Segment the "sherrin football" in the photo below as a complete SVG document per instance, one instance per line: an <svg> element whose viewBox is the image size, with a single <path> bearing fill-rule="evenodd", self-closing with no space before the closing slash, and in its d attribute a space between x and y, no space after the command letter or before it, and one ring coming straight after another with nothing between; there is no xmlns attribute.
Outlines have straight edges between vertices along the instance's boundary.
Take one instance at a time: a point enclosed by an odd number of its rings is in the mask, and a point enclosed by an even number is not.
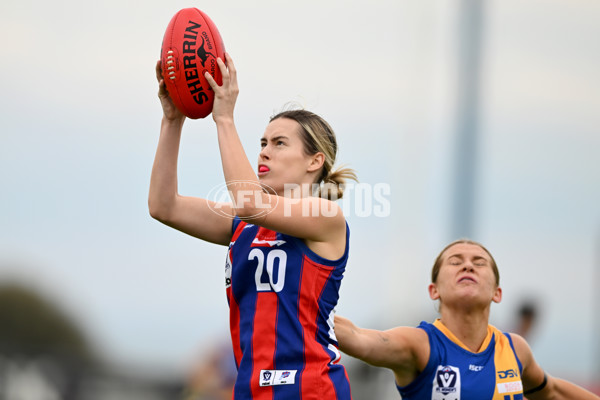
<svg viewBox="0 0 600 400"><path fill-rule="evenodd" d="M161 51L161 65L163 77L168 92L173 102L185 116L193 119L204 118L212 112L214 93L204 75L207 70L220 86L223 82L220 70L217 64L217 56L224 60L225 48L220 34L212 20L203 12L196 8L185 8L177 12L171 20L164 35Z"/></svg>

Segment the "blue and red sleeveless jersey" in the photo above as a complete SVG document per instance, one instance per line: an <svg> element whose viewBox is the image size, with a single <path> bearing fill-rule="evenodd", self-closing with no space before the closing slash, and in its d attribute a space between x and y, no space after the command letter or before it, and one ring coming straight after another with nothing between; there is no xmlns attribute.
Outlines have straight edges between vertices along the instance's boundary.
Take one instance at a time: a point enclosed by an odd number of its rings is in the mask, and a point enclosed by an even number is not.
<svg viewBox="0 0 600 400"><path fill-rule="evenodd" d="M228 251L226 265L226 289L230 310L230 327L234 354L238 372L233 398L237 400L264 400L297 399L308 400L351 399L349 382L345 368L338 362L340 358L333 326L333 316L348 255L349 230L346 225L346 247L343 257L334 261L325 259L312 252L302 240L254 225L245 223L236 217L233 223L233 235Z"/></svg>
<svg viewBox="0 0 600 400"><path fill-rule="evenodd" d="M412 383L404 387L397 387L403 399L436 400L524 400L521 377L522 365L517 356L510 336L489 325L487 335L479 351L475 352L470 351L439 319L432 324L422 321L419 327L427 332L429 337L430 351L429 361L425 368Z"/></svg>

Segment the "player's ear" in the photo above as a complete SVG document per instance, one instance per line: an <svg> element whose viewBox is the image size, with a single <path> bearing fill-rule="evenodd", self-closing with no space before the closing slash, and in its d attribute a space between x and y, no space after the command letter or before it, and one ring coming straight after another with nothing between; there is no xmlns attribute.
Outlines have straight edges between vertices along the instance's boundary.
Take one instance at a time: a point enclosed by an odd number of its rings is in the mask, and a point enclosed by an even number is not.
<svg viewBox="0 0 600 400"><path fill-rule="evenodd" d="M431 283L428 287L429 294L431 299L434 300L438 300L440 297L437 287L438 286L434 283Z"/></svg>
<svg viewBox="0 0 600 400"><path fill-rule="evenodd" d="M326 158L322 152L317 152L317 153L311 156L310 161L308 168L308 172L312 172L316 171L322 167Z"/></svg>
<svg viewBox="0 0 600 400"><path fill-rule="evenodd" d="M492 299L492 301L496 303L500 303L502 298L502 289L499 287L498 286L495 290L494 295Z"/></svg>

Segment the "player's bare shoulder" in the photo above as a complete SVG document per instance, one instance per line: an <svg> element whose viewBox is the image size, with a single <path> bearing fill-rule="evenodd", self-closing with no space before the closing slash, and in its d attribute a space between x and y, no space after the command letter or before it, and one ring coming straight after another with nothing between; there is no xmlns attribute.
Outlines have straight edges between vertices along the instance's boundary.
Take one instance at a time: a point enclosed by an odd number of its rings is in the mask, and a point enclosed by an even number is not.
<svg viewBox="0 0 600 400"><path fill-rule="evenodd" d="M390 335L390 339L402 346L417 350L427 348L429 348L429 342L428 335L425 330L415 327L402 326L391 329L387 331Z"/></svg>

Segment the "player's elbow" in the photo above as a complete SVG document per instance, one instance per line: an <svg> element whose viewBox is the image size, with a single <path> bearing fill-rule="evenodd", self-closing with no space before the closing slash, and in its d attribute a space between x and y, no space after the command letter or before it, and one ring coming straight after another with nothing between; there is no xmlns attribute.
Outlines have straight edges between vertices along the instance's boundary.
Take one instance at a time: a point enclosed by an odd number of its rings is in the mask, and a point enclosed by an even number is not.
<svg viewBox="0 0 600 400"><path fill-rule="evenodd" d="M161 207L154 202L150 201L148 201L148 209L150 216L154 219L161 221L164 217L163 217L165 212L164 211Z"/></svg>
<svg viewBox="0 0 600 400"><path fill-rule="evenodd" d="M247 191L248 192L238 191L234 197L234 206L235 214L241 219L249 223L255 223L261 220L264 216L270 212L272 208L272 204L270 203L270 199L267 195L255 190Z"/></svg>
<svg viewBox="0 0 600 400"><path fill-rule="evenodd" d="M167 222L171 213L173 206L173 202L149 196L148 201L148 210L151 217L161 222Z"/></svg>
<svg viewBox="0 0 600 400"><path fill-rule="evenodd" d="M265 212L255 208L249 207L243 207L245 208L236 209L236 215L243 221L247 223L260 225L261 220L262 222Z"/></svg>

